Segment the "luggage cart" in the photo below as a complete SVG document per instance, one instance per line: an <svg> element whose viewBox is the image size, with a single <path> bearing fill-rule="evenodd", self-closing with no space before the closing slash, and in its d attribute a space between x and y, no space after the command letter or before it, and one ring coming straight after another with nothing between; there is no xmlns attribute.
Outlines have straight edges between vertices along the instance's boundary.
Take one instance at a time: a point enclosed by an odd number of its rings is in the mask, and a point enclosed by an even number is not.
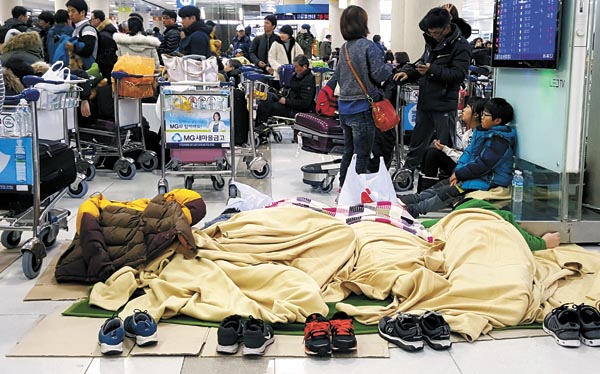
<svg viewBox="0 0 600 374"><path fill-rule="evenodd" d="M222 190L225 186L224 177L229 176L233 182L235 178L235 168L234 116L231 84L215 82L160 82L161 122L162 129L161 166L161 174L158 184L158 192L162 194L169 190L167 175L183 175L185 188L192 189L195 177L210 177L214 190ZM167 165L164 160L166 149L171 151L171 162ZM212 123L218 113L220 124ZM226 154L229 147L230 157Z"/></svg>
<svg viewBox="0 0 600 374"><path fill-rule="evenodd" d="M413 171L404 167L405 163L404 136L406 135L406 131L414 129L416 116L416 108L419 92L419 85L406 84L398 86L396 102L396 107L399 113L400 121L399 125L395 129L395 135L396 139L395 146L395 153L392 165L393 170L392 175L392 180L396 191L406 191L412 188L414 180Z"/></svg>
<svg viewBox="0 0 600 374"><path fill-rule="evenodd" d="M77 110L80 101L79 99L82 89L77 84L86 82L86 79L71 79L71 77L64 81L47 81L42 78L35 76L26 76L23 80L28 87L35 88L39 91L40 97L37 103L37 118L38 122L43 124L39 129L38 137L41 139L58 140L70 145L71 133L75 131L77 118ZM78 175L76 182L69 187L68 195L73 198L80 198L86 195L88 190L87 181L91 181L94 177L96 172L93 163L85 159L77 149L76 156L77 171L82 175ZM50 90L41 86L35 87L38 83L43 83L50 84L63 88L58 90Z"/></svg>
<svg viewBox="0 0 600 374"><path fill-rule="evenodd" d="M119 94L121 85L133 85L125 79L156 79L156 75L145 76L129 74L121 71L112 73L113 81L113 93L115 117L114 123L107 121L100 122L94 127L87 127L76 126L76 143L81 154L97 156L116 156L120 157L115 163L113 168L119 177L124 180L130 180L135 176L136 172L135 160L125 155L135 151L142 151L137 160L144 171L152 171L158 167L158 158L155 152L147 149L142 122L142 96L136 97L126 97ZM130 141L131 132L137 128L140 132L140 141ZM130 120L129 108L135 108L134 112L137 116ZM102 139L102 142L97 142L91 139L95 137ZM87 135L85 141L80 135ZM128 119L121 118L122 116Z"/></svg>
<svg viewBox="0 0 600 374"><path fill-rule="evenodd" d="M54 244L60 229L67 229L67 218L70 213L67 209L55 208L56 203L69 191L67 187L54 191L43 199L41 194L40 153L38 134L37 101L41 95L37 89L26 89L22 94L7 98L2 109L2 123L0 135L0 151L3 166L0 172L0 196L5 195L2 199L4 204L16 198L32 196L32 206L23 211L16 212L11 209L0 211L0 219L1 243L6 249L18 248L23 231L32 231L32 238L26 241L21 248L22 258L22 268L25 276L32 279L39 274L47 248ZM27 101L25 106L9 104L23 103L21 99ZM73 157L72 170L76 170Z"/></svg>

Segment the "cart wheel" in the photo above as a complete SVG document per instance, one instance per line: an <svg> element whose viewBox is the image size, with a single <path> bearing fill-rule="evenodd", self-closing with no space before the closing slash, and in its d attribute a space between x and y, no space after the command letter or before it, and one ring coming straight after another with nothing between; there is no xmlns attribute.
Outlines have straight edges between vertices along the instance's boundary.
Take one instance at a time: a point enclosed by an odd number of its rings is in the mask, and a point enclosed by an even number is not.
<svg viewBox="0 0 600 374"><path fill-rule="evenodd" d="M48 248L54 245L57 239L57 237L58 229L50 228L52 227L47 227L40 233L39 237L42 242L46 248Z"/></svg>
<svg viewBox="0 0 600 374"><path fill-rule="evenodd" d="M276 143L281 143L283 139L282 134L279 132L274 132L273 135L273 137Z"/></svg>
<svg viewBox="0 0 600 374"><path fill-rule="evenodd" d="M3 231L1 237L1 244L7 249L11 249L16 248L19 244L21 239L22 233L21 231Z"/></svg>
<svg viewBox="0 0 600 374"><path fill-rule="evenodd" d="M30 279L34 279L38 276L43 262L43 258L37 258L31 251L27 250L22 252L22 269L25 276Z"/></svg>
<svg viewBox="0 0 600 374"><path fill-rule="evenodd" d="M396 191L406 191L412 189L413 185L413 172L408 169L400 169L393 173L392 179L393 183Z"/></svg>
<svg viewBox="0 0 600 374"><path fill-rule="evenodd" d="M250 170L251 175L255 178L258 179L263 179L267 177L269 175L270 171L270 167L269 163L265 163L265 164L262 169L258 170Z"/></svg>
<svg viewBox="0 0 600 374"><path fill-rule="evenodd" d="M317 190L321 189L321 185L315 185L311 184L310 186L312 190Z"/></svg>
<svg viewBox="0 0 600 374"><path fill-rule="evenodd" d="M125 169L121 169L117 170L118 177L124 180L132 180L136 173L136 168L134 164L133 163L129 163L127 168Z"/></svg>
<svg viewBox="0 0 600 374"><path fill-rule="evenodd" d="M158 164L158 158L155 156L153 156L153 157L144 162L141 163L141 166L144 171L151 171L157 168Z"/></svg>
<svg viewBox="0 0 600 374"><path fill-rule="evenodd" d="M327 180L324 180L321 184L320 188L322 192L327 193L331 192L333 189L333 185L334 185L333 181L327 184Z"/></svg>
<svg viewBox="0 0 600 374"><path fill-rule="evenodd" d="M212 176L211 177L213 188L217 191L222 191L225 185L225 181L222 177Z"/></svg>
<svg viewBox="0 0 600 374"><path fill-rule="evenodd" d="M229 198L236 198L238 195L238 189L236 185L234 184L230 184L229 187Z"/></svg>
<svg viewBox="0 0 600 374"><path fill-rule="evenodd" d="M184 187L189 190L191 190L193 189L194 177L192 176L185 176L184 181Z"/></svg>
<svg viewBox="0 0 600 374"><path fill-rule="evenodd" d="M168 182L165 180L163 183L159 182L158 187L158 193L162 195L163 194L167 193L169 189Z"/></svg>
<svg viewBox="0 0 600 374"><path fill-rule="evenodd" d="M86 162L87 166L85 170L85 174L86 176L85 180L87 181L91 181L95 178L96 174L96 169L95 165L91 164L90 164Z"/></svg>
<svg viewBox="0 0 600 374"><path fill-rule="evenodd" d="M86 181L87 179L82 181L78 184L76 188L71 188L73 187L69 186L68 191L68 195L72 198L80 198L84 196L85 196L88 191L88 186Z"/></svg>

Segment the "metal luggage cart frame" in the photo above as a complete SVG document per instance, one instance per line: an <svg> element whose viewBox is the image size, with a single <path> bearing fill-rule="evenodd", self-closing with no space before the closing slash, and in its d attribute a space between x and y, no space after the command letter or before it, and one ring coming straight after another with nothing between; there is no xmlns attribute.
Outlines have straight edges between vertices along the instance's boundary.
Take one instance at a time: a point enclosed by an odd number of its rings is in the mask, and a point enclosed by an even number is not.
<svg viewBox="0 0 600 374"><path fill-rule="evenodd" d="M163 194L170 190L166 175L173 175L183 176L185 188L192 189L195 177L210 177L214 190L222 190L225 186L224 177L230 176L229 193L231 197L237 195L237 190L232 191L231 189L235 180L236 166L235 137L233 136L235 129L234 118L232 85L229 83L184 81L186 82L159 82L160 91L162 140L160 170L160 177L158 183L158 192ZM166 150L171 143L167 141L167 134L171 129L167 129L167 121L165 113L174 110L176 100L184 95L196 100L187 100L185 104L190 106L189 111L198 110L206 110L224 112L229 112L230 116L229 145L229 158L227 151L223 152L223 158L216 158L210 161L182 162L172 157L170 164L165 163ZM219 109L211 105L210 99L219 97L222 105ZM185 147L179 149L200 149L205 147ZM208 140L203 143L211 143L214 150L214 145L222 142L210 142ZM211 104L216 106L217 100L213 99ZM227 110L223 109L223 103L227 103ZM216 148L226 150L226 147ZM201 144L204 142L200 141L195 143Z"/></svg>
<svg viewBox="0 0 600 374"><path fill-rule="evenodd" d="M405 156L404 143L404 139L406 128L406 122L411 114L411 110L416 107L412 106L409 108L408 104L416 104L418 100L419 90L419 85L404 84L397 87L396 106L400 119L399 125L395 127L395 150L394 159L392 163L392 179L394 186L397 191L406 191L411 189L413 185L414 179L413 171L404 167L406 161Z"/></svg>
<svg viewBox="0 0 600 374"><path fill-rule="evenodd" d="M25 178L25 183L15 179L12 189L8 183L0 190L0 196L3 190L8 190L12 192L25 189L32 194L33 200L32 206L23 212L16 214L11 211L0 211L0 218L1 243L8 249L17 248L21 240L22 233L26 231L32 231L32 238L26 241L21 247L23 272L26 277L32 279L38 276L44 259L46 255L46 248L51 246L55 243L60 229L67 229L67 218L70 213L68 210L55 207L57 203L67 192L69 188L64 188L41 200L40 183L40 161L38 133L37 104L40 95L38 89L26 89L22 94L6 99L2 112L13 115L5 109L16 110L18 106L6 105L7 101L18 101L23 98L27 101L32 123L31 134L15 136L0 136L0 141L8 141L13 138L18 147L19 140L29 143L23 147L25 152L30 146L31 152L24 155L32 159L31 184L27 183L28 177Z"/></svg>
<svg viewBox="0 0 600 374"><path fill-rule="evenodd" d="M23 80L26 85L39 91L40 97L37 103L37 108L38 118L40 112L60 111L61 113L63 136L60 140L69 145L71 140L71 133L76 132L77 126L77 111L80 101L80 93L84 90L76 84L87 82L83 79L70 79L63 81L48 81L36 76L26 76ZM80 152L76 142L76 162L78 173L76 181L69 187L68 194L71 198L80 198L86 195L88 190L87 181L91 181L95 176L96 171L95 167L91 161L86 160ZM65 91L60 91L56 92L41 88L33 87L39 83L44 83L58 85L68 84L68 89ZM69 111L73 111L73 128L69 128Z"/></svg>
<svg viewBox="0 0 600 374"><path fill-rule="evenodd" d="M113 78L113 97L115 117L114 118L114 129L110 130L76 126L76 143L80 154L95 156L118 156L119 158L115 163L113 169L121 179L130 180L135 176L136 172L135 160L130 157L126 157L126 154L135 151L142 151L137 160L144 171L152 171L158 167L158 158L155 152L147 149L143 127L142 102L141 98L133 98L123 97L118 94L119 90L119 86L124 78L157 78L159 75L135 75L119 71L111 74ZM133 124L122 124L120 119L119 108L121 100L137 100L138 122ZM113 140L109 144L105 144L81 139L80 134L103 136ZM129 136L134 128L139 128L141 141L130 141Z"/></svg>

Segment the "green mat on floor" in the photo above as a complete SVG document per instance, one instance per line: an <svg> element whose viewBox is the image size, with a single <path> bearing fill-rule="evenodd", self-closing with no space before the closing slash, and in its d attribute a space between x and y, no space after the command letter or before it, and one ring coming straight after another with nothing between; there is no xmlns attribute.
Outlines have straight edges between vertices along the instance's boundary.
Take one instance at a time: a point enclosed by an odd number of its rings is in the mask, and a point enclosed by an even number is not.
<svg viewBox="0 0 600 374"><path fill-rule="evenodd" d="M95 306L90 305L87 299L83 299L74 303L66 310L61 314L68 316L102 318L111 318L115 313ZM187 325L210 327L218 327L220 322L203 321L186 316L181 315L168 319L164 319L160 322ZM303 335L304 327L304 323L290 323L286 324L274 324L272 325L276 334L283 335ZM343 301L355 306L374 305L387 306L391 301L391 299L381 301L369 299L363 296L356 295L352 295ZM377 325L365 325L354 321L355 334L372 334L377 333ZM328 303L329 309L328 318L331 318L335 312L335 303Z"/></svg>

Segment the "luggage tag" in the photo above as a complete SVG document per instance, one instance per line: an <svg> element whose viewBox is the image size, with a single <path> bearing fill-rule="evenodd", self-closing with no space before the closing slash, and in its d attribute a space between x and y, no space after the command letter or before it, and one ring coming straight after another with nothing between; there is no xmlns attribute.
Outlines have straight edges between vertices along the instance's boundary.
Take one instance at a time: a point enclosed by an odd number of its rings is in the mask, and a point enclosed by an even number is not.
<svg viewBox="0 0 600 374"><path fill-rule="evenodd" d="M297 141L298 147L297 145L296 153L295 157L297 158L299 156L300 150L301 150L303 145L302 134L303 133L299 132L297 134Z"/></svg>

